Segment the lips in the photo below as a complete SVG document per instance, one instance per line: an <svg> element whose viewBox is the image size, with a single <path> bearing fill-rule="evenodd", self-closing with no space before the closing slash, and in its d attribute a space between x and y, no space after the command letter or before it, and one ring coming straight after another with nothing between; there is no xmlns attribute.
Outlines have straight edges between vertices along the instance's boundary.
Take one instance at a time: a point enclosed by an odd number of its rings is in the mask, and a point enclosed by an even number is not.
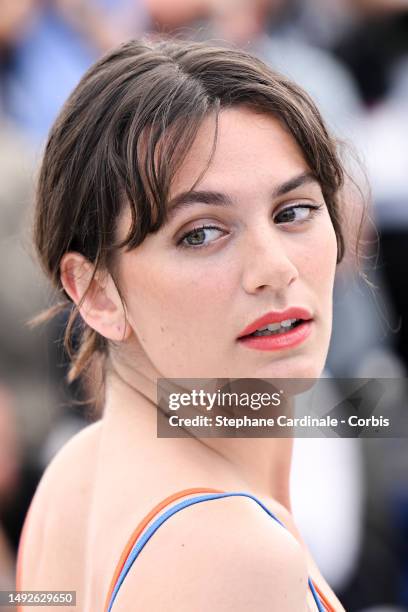
<svg viewBox="0 0 408 612"><path fill-rule="evenodd" d="M282 311L271 311L257 319L250 324L239 334L238 339L250 335L258 329L266 326L272 323L279 323L288 319L300 319L304 321L308 321L312 319L312 315L308 309L301 307L292 307Z"/></svg>

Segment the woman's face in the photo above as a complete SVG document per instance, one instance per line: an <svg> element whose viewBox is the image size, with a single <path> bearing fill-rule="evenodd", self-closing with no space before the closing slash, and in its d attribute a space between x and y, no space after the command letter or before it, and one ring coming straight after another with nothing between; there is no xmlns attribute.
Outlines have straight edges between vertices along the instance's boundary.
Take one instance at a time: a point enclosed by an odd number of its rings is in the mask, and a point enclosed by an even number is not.
<svg viewBox="0 0 408 612"><path fill-rule="evenodd" d="M158 376L169 378L254 378L319 377L323 368L331 335L332 312L332 295L337 253L336 237L320 187L313 178L297 144L274 117L258 114L246 108L233 108L221 112L216 150L208 169L193 190L204 194L179 197L190 189L207 164L213 144L214 118L209 118L202 124L197 137L171 186L170 201L183 201L156 234L149 234L139 247L119 256L119 283L127 308L128 322L134 332L128 341L128 355L135 355L134 367L153 366ZM283 311L291 307L302 307L308 311L312 320L306 324L307 331L298 342L290 342L280 348L272 341L273 346L261 349L257 340L253 343L239 341L238 337L248 325L266 313ZM129 227L130 219L127 211L120 220L119 231L121 238Z"/></svg>

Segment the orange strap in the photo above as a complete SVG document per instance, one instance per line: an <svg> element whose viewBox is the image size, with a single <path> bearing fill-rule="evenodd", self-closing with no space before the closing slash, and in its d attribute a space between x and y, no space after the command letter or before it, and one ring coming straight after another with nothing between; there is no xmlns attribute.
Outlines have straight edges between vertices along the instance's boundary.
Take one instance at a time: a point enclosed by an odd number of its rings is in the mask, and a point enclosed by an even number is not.
<svg viewBox="0 0 408 612"><path fill-rule="evenodd" d="M167 497L155 506L144 518L137 526L130 537L125 547L117 564L108 592L105 603L104 612L107 612L111 596L118 578L135 543L144 530L156 515L168 505L184 496L200 493L224 493L224 491L210 488L190 488L175 493ZM317 593L328 612L335 612L331 605L315 583L312 581Z"/></svg>
<svg viewBox="0 0 408 612"><path fill-rule="evenodd" d="M311 579L314 587L321 600L327 611L328 612L335 612L334 608L332 606L325 596L318 587L315 582Z"/></svg>
<svg viewBox="0 0 408 612"><path fill-rule="evenodd" d="M167 497L155 506L138 525L130 537L117 564L109 589L105 603L104 611L106 612L108 608L110 599L117 580L122 570L128 556L136 541L149 523L161 510L174 501L182 497L193 494L202 493L222 493L225 491L209 488L189 488L175 493Z"/></svg>

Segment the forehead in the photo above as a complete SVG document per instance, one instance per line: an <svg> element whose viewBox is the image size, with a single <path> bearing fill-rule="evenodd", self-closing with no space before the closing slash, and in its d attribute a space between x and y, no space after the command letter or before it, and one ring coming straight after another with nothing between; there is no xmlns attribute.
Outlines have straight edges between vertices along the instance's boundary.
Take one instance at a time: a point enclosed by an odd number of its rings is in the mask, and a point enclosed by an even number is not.
<svg viewBox="0 0 408 612"><path fill-rule="evenodd" d="M229 199L238 202L247 202L257 197L269 197L276 187L293 178L309 171L301 150L291 134L284 128L276 117L242 106L222 110L219 114L217 125L215 115L207 116L200 125L197 134L184 159L171 181L169 193L169 201L176 199L178 195L196 189L212 191L227 194ZM126 235L130 225L130 209L126 206L119 217L117 229L120 239Z"/></svg>
<svg viewBox="0 0 408 612"><path fill-rule="evenodd" d="M256 112L246 107L223 109L219 115L216 135L216 121L215 116L208 116L201 125L196 137L181 166L173 178L170 189L170 199L180 192L190 189L196 180L201 176L198 184L201 188L209 186L233 193L237 187L242 188L243 182L249 187L263 179L268 180L270 190L271 182L277 184L286 180L298 172L304 172L308 168L300 148L292 136L274 116ZM215 150L213 153L215 133L216 137Z"/></svg>

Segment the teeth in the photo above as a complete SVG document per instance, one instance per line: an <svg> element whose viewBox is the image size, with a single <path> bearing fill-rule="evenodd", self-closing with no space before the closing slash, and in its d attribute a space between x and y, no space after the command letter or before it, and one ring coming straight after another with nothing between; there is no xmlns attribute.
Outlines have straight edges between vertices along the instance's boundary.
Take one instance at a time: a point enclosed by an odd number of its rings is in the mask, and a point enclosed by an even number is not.
<svg viewBox="0 0 408 612"><path fill-rule="evenodd" d="M289 319L281 322L281 326L284 327L290 327L295 321L296 323L296 319Z"/></svg>
<svg viewBox="0 0 408 612"><path fill-rule="evenodd" d="M257 329L256 331L266 331L264 330L275 331L281 328L282 327L289 327L297 320L295 319L288 319L277 323L272 323L262 328Z"/></svg>
<svg viewBox="0 0 408 612"><path fill-rule="evenodd" d="M268 324L268 325L253 332L253 335L258 336L283 333L284 331L290 329L298 319L288 319L277 323Z"/></svg>

